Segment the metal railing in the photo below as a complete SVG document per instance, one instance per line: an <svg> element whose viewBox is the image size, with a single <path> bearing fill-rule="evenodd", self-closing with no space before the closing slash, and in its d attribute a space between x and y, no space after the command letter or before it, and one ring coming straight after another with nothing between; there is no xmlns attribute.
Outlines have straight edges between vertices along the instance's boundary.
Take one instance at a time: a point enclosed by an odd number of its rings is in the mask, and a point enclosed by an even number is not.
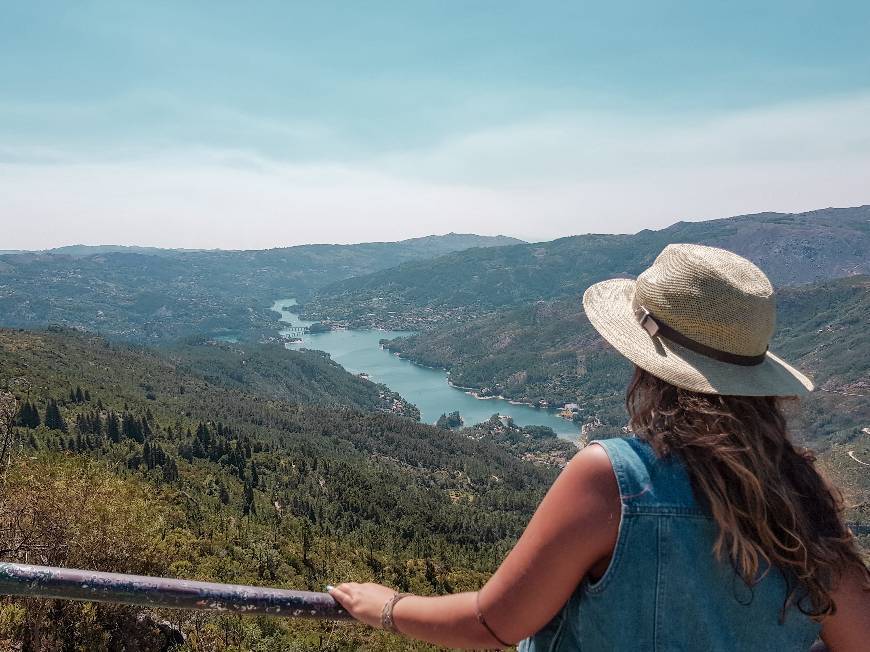
<svg viewBox="0 0 870 652"><path fill-rule="evenodd" d="M0 597L6 595L86 601L108 602L157 608L186 609L227 613L268 615L284 617L326 620L352 620L351 616L327 593L288 590L250 586L204 582L13 563L0 562ZM827 652L825 645L819 640L809 652Z"/></svg>
<svg viewBox="0 0 870 652"><path fill-rule="evenodd" d="M286 617L331 620L351 620L350 615L327 593L288 590L250 586L184 580L13 563L0 562L0 596L7 595L117 603L157 608L187 609L242 614L260 614Z"/></svg>

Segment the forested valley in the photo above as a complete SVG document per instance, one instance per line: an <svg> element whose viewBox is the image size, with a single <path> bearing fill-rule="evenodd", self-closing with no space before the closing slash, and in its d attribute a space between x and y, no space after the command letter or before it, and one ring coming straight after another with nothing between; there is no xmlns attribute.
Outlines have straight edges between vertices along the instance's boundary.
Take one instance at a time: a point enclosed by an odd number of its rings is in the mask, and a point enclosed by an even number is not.
<svg viewBox="0 0 870 652"><path fill-rule="evenodd" d="M527 436L505 438L502 427L465 435L379 411L339 385L317 397L320 405L292 402L286 397L243 390L241 382L210 369L201 374L203 352L163 354L109 342L97 336L61 329L40 332L0 330L0 370L7 402L14 401L11 455L5 456L0 504L0 544L4 560L313 590L341 580L377 580L404 590L432 594L478 587L510 548L557 471L560 461L523 460L536 441ZM113 649L132 636L159 644L161 628L183 633L188 650L350 649L365 643L375 649L408 649L408 642L351 625L167 611L145 616L140 608L54 601L4 599L0 605L0 640L22 640L33 649ZM275 346L271 355L279 366L300 355ZM350 387L364 381L342 371Z"/></svg>
<svg viewBox="0 0 870 652"><path fill-rule="evenodd" d="M846 493L850 516L866 530L870 511L870 479L864 471L870 454L870 346L866 337L870 316L870 205L850 208L832 208L793 214L765 213L698 222L680 222L659 231L645 230L631 235L589 234L545 242L457 252L347 279L319 288L301 309L304 316L335 327L405 329L415 334L382 342L385 348L419 364L447 369L452 384L474 390L477 394L554 407L570 406L586 440L622 434L626 421L623 397L631 366L593 331L581 308L582 293L591 283L611 277L633 277L647 267L668 243L693 242L726 248L754 260L770 277L777 290L778 324L770 349L812 376L818 390L790 409L790 425L794 438L817 452L825 468Z"/></svg>
<svg viewBox="0 0 870 652"><path fill-rule="evenodd" d="M849 519L867 548L870 525L870 431L868 317L870 313L870 206L796 214L767 214L693 223L629 235L586 235L539 243L453 234L394 243L298 247L257 252L205 252L90 247L0 255L0 558L9 561L320 591L330 582L375 580L406 591L433 594L479 588L515 542L544 493L578 447L547 428L517 425L497 414L481 423L464 423L462 414L446 410L436 425L420 424L420 412L408 397L346 370L322 351L285 349L272 303L281 297L299 296L302 315L320 321L317 329L381 327L415 332L381 344L404 359L448 370L451 382L486 396L552 406L568 406L582 432L580 443L625 433L624 390L631 368L593 332L580 307L581 290L604 277L636 275L670 242L690 241L724 246L759 262L777 285L779 323L771 349L811 375L819 389L800 404L788 407L793 436L816 452L821 469L843 490ZM150 609L52 600L0 598L0 644L27 650L161 650L171 643L180 652L430 648L350 624Z"/></svg>

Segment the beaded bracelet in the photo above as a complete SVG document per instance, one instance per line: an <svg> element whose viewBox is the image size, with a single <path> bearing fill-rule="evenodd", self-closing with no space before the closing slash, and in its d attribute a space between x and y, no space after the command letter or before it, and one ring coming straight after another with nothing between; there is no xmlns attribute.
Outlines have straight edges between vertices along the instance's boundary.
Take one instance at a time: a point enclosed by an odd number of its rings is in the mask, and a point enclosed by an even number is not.
<svg viewBox="0 0 870 652"><path fill-rule="evenodd" d="M381 616L381 625L383 629L396 633L400 633L395 624L393 617L393 609L396 603L403 598L407 597L412 594L406 593L395 593L384 605Z"/></svg>

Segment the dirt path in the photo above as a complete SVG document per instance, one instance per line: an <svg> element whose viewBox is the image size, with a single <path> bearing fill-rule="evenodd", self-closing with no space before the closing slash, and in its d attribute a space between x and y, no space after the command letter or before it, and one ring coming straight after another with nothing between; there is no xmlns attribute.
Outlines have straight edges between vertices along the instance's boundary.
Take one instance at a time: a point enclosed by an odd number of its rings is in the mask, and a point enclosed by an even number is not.
<svg viewBox="0 0 870 652"><path fill-rule="evenodd" d="M848 451L848 455L855 461L865 466L870 466L870 464L864 462L859 459L854 455L854 451Z"/></svg>

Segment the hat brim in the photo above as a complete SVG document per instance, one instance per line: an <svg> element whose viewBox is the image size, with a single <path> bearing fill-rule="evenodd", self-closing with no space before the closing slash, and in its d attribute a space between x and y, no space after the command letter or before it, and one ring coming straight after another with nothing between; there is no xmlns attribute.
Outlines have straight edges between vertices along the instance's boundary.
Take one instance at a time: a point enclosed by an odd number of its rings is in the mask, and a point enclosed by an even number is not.
<svg viewBox="0 0 870 652"><path fill-rule="evenodd" d="M636 365L676 386L700 393L751 396L801 396L813 391L813 383L804 375L770 352L762 363L754 366L743 366L718 361L695 352L660 337L651 337L635 318L632 303L636 282L629 279L613 279L595 284L587 289L583 297L583 307L591 323L602 336L623 355Z"/></svg>

